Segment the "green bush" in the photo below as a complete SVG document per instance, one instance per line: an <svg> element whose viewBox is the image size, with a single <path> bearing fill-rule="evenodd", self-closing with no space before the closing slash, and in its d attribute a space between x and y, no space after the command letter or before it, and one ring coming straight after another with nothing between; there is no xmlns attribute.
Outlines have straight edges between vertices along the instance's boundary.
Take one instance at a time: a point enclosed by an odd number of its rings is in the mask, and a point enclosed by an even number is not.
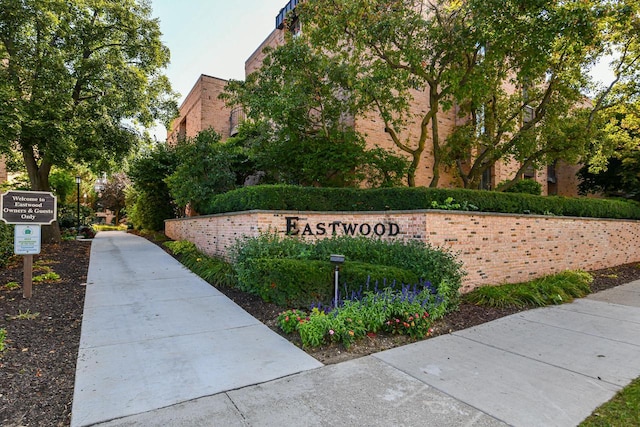
<svg viewBox="0 0 640 427"><path fill-rule="evenodd" d="M13 226L0 222L0 267L5 267L8 263L10 259L14 254L14 235Z"/></svg>
<svg viewBox="0 0 640 427"><path fill-rule="evenodd" d="M179 257L181 262L193 272L211 284L232 287L237 284L236 275L232 265L221 259L208 256L199 251L193 243L186 241L170 241L163 243L171 252Z"/></svg>
<svg viewBox="0 0 640 427"><path fill-rule="evenodd" d="M359 261L346 261L340 268L339 281L342 285L342 291L345 297L354 293L360 293L368 287L372 289L376 287L380 289L385 288L399 289L404 284L415 284L419 282L419 276L414 272L406 269L385 265L380 265L372 263L367 263Z"/></svg>
<svg viewBox="0 0 640 427"><path fill-rule="evenodd" d="M562 304L585 296L590 293L589 285L593 279L588 273L577 271L566 271L561 273L537 279L529 282L496 286L486 286L477 288L464 296L465 301L478 305L502 308L507 307L523 308Z"/></svg>
<svg viewBox="0 0 640 427"><path fill-rule="evenodd" d="M439 189L419 187L410 188L406 187L369 189L345 188L324 188L277 185L270 186L262 185L241 188L216 196L202 211L208 214L254 210L342 211L372 211L432 209L436 207L457 205L476 208L482 212L494 212L520 214L546 214L583 217L633 219L640 219L640 203L626 200L583 198L569 198L554 196L537 196L529 194L460 189Z"/></svg>
<svg viewBox="0 0 640 427"><path fill-rule="evenodd" d="M268 258L251 259L236 267L238 275L239 288L244 291L258 295L266 301L275 303L280 306L299 307L307 307L312 303L318 301L328 302L326 297L332 294L332 265L327 261L316 261L292 259Z"/></svg>
<svg viewBox="0 0 640 427"><path fill-rule="evenodd" d="M452 285L456 295L465 273L462 269L462 263L456 259L454 255L441 249L437 249L423 242L417 241L386 241L361 237L341 236L317 241L313 247L313 259L329 259L330 255L336 253L344 255L346 260L365 262L369 264L394 267L415 273L418 279L431 282L437 289L444 281ZM457 304L456 299L453 295L449 295L453 310ZM392 277L387 277L387 281L395 279Z"/></svg>
<svg viewBox="0 0 640 427"><path fill-rule="evenodd" d="M456 309L458 302L458 292L464 273L461 268L461 263L450 253L435 249L421 242L386 241L357 237L342 236L313 242L270 234L263 234L257 237L239 239L229 252L238 278L238 282L241 289L261 296L277 304L298 307L304 307L314 302L329 303L333 294L333 268L328 260L331 254L343 254L347 262L341 267L340 282L341 294L362 293L368 284L370 289L376 286L380 289L386 286L398 288L403 284L432 283L445 300L447 310Z"/></svg>
<svg viewBox="0 0 640 427"><path fill-rule="evenodd" d="M521 193L535 195L540 196L542 193L542 185L538 182L532 179L521 179L515 183L512 187L504 191L511 193Z"/></svg>
<svg viewBox="0 0 640 427"><path fill-rule="evenodd" d="M382 331L407 335L414 339L421 339L431 334L431 323L446 314L442 297L428 288L409 287L405 286L401 289L386 289L366 292L357 299L347 299L342 301L341 305L327 312L315 307L310 313L300 310L287 310L279 315L278 324L285 333L299 333L303 346L314 347L331 342L343 344L346 348L369 333L376 333Z"/></svg>

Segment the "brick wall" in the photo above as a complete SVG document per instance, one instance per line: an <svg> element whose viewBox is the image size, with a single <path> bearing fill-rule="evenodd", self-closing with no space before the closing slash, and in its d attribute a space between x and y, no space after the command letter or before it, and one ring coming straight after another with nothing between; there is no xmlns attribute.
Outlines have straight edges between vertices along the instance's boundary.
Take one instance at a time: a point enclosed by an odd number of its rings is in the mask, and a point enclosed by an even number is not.
<svg viewBox="0 0 640 427"><path fill-rule="evenodd" d="M299 233L310 239L330 237L334 221L342 222L334 230L343 235L344 226L355 228L355 234L363 233L384 239L416 239L453 251L463 263L467 274L462 288L466 292L478 286L519 282L570 269L592 270L627 263L640 261L640 221L628 221L565 217L529 216L428 210L430 211L406 211L337 213L266 211L254 211L165 221L165 234L172 239L193 241L203 252L212 255L225 256L229 247L241 236L256 236L262 232L286 233L288 221L290 226L295 224Z"/></svg>
<svg viewBox="0 0 640 427"><path fill-rule="evenodd" d="M265 56L263 52L264 48L269 47L274 48L285 43L284 37L285 33L283 30L275 29L250 56L245 62L245 76L247 76L260 68L264 60Z"/></svg>
<svg viewBox="0 0 640 427"><path fill-rule="evenodd" d="M218 99L219 94L222 93L228 81L205 75L201 75L189 94L185 99L179 109L180 115L172 123L167 139L168 143L176 143L180 134L189 138L195 137L201 131L212 127L216 132L220 134L223 140L229 137L230 127L230 119L231 109L225 106L224 102Z"/></svg>

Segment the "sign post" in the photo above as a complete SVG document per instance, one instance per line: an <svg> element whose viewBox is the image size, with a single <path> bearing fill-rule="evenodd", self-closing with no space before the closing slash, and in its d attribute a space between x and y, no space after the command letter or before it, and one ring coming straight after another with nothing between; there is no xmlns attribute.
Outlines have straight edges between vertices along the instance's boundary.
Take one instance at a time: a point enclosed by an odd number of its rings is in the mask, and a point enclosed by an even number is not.
<svg viewBox="0 0 640 427"><path fill-rule="evenodd" d="M41 225L48 225L55 221L57 216L57 199L51 192L19 191L9 191L0 197L0 219L9 224L15 224L14 235L14 253L20 255L24 255L23 288L23 298L32 298L33 255L41 252Z"/></svg>
<svg viewBox="0 0 640 427"><path fill-rule="evenodd" d="M40 253L41 241L41 226L38 224L34 225L15 225L14 232L14 253L18 255L24 255L23 282L23 297L28 299L32 297L33 255Z"/></svg>

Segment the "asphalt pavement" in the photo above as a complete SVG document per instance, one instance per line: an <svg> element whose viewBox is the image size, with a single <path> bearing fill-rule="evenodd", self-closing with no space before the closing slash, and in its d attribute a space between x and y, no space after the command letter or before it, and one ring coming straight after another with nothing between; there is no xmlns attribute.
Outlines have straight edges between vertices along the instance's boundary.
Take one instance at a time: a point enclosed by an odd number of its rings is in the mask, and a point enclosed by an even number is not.
<svg viewBox="0 0 640 427"><path fill-rule="evenodd" d="M236 304L146 239L122 232L100 232L92 243L75 385L71 426L274 426L289 425L316 426L575 426L640 374L640 280L567 304L526 311L461 331L326 367L242 310Z"/></svg>

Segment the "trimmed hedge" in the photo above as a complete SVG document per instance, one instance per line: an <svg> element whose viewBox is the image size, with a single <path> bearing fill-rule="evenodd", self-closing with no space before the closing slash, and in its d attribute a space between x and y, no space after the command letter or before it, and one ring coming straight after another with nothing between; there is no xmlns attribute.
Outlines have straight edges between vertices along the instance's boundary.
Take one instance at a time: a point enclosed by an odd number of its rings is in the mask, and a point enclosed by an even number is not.
<svg viewBox="0 0 640 427"><path fill-rule="evenodd" d="M583 217L626 219L640 219L640 204L634 201L609 199L579 198L570 198L555 196L536 196L528 194L462 189L439 189L420 187L381 188L377 189L339 188L323 188L280 185L262 185L241 188L216 196L202 214L210 214L254 210L342 211L375 211L431 209L435 206L446 206L448 198L482 212L553 215Z"/></svg>
<svg viewBox="0 0 640 427"><path fill-rule="evenodd" d="M348 297L354 293L359 294L369 286L371 290L384 287L398 289L404 284L412 285L418 283L433 287L443 299L447 311L457 308L459 296L458 291L464 274L460 264L451 253L433 248L422 242L392 242L356 237L341 236L312 242L280 237L276 234L263 234L254 238L246 237L238 240L231 250L232 263L237 274L239 288L282 306L297 307L306 307L314 303L330 304L334 294L334 268L329 261L329 254L336 253L344 255L347 261L341 266L339 290L342 297Z"/></svg>
<svg viewBox="0 0 640 427"><path fill-rule="evenodd" d="M258 295L266 301L271 302L283 307L307 307L319 303L330 306L334 297L334 266L328 261L290 259L263 258L248 260L241 270L239 284L241 290ZM394 267L375 265L359 262L346 262L341 266L339 276L340 282L339 291L341 296L345 297L355 294L361 294L366 284L370 283L372 290L376 285L379 289L386 288L400 290L403 284L411 284L420 282L417 275L410 271ZM392 281L386 280L392 276Z"/></svg>
<svg viewBox="0 0 640 427"><path fill-rule="evenodd" d="M271 302L283 307L287 306L296 307L307 307L315 301L325 301L327 295L332 294L331 280L333 269L329 262L291 259L264 258L246 260L241 269L237 269L239 288L244 291L258 295L265 301Z"/></svg>

